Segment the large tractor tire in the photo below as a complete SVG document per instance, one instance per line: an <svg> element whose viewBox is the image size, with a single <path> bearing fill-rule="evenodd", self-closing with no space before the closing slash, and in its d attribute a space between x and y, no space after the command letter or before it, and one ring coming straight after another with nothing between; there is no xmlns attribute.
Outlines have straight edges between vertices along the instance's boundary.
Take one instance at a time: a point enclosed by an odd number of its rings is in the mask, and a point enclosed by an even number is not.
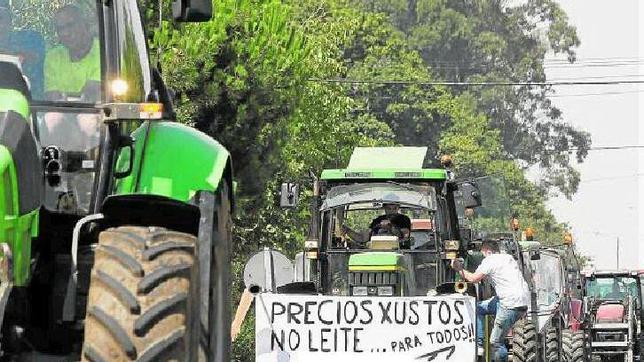
<svg viewBox="0 0 644 362"><path fill-rule="evenodd" d="M556 326L551 326L546 329L545 347L545 351L546 361L551 362L559 361L561 357L559 339L559 334Z"/></svg>
<svg viewBox="0 0 644 362"><path fill-rule="evenodd" d="M538 361L538 339L536 327L529 319L524 318L516 323L513 334L512 343L512 349L513 361L522 362L534 362Z"/></svg>
<svg viewBox="0 0 644 362"><path fill-rule="evenodd" d="M105 231L100 234L91 276L82 357L82 361L196 361L199 327L197 311L199 274L195 251L197 240L194 236L157 227L117 227Z"/></svg>
<svg viewBox="0 0 644 362"><path fill-rule="evenodd" d="M585 355L585 350L584 333L580 331L573 332L572 330L563 330L562 333L563 360L567 362L584 362L588 360Z"/></svg>

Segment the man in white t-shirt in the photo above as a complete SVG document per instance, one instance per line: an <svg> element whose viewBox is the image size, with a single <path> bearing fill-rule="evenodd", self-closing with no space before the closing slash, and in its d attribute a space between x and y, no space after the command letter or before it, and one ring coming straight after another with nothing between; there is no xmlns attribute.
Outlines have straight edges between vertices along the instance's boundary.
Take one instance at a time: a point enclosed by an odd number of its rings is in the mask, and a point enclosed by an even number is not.
<svg viewBox="0 0 644 362"><path fill-rule="evenodd" d="M497 241L483 241L481 251L485 257L474 273L465 270L459 261L452 261L452 266L465 281L476 283L485 278L489 280L496 291L497 296L481 302L477 306L477 322L479 327L477 333L478 340L482 341L483 315L495 314L495 322L490 337L490 344L493 349L493 361L507 361L508 352L504 344L504 338L515 323L525 315L530 301L530 291L517 262L511 255L500 253Z"/></svg>

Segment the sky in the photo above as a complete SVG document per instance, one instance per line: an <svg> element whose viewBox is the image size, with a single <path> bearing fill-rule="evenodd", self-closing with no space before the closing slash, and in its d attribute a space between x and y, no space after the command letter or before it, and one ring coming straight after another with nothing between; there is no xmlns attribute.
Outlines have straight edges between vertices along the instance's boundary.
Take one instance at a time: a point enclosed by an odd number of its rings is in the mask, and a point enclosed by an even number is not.
<svg viewBox="0 0 644 362"><path fill-rule="evenodd" d="M590 151L588 157L576 167L581 173L581 182L577 193L570 201L561 196L551 199L548 205L560 221L567 222L571 227L578 250L583 254L591 257L596 269L611 269L622 268L644 268L644 226L640 225L644 212L644 149ZM552 66L546 69L548 79L602 77L582 80L594 81L623 79L644 80L644 25L637 20L644 19L644 4L639 5L637 0L608 1L604 0L558 0L568 15L570 23L576 26L581 45L577 50L578 65L561 67L552 63L553 59L563 59L550 54L546 61ZM644 126L639 127L639 120L644 113L640 113L640 105L644 105L644 85L612 85L608 86L572 86L556 88L556 96L551 98L554 104L562 110L565 121L591 133L593 147L602 146L644 145Z"/></svg>

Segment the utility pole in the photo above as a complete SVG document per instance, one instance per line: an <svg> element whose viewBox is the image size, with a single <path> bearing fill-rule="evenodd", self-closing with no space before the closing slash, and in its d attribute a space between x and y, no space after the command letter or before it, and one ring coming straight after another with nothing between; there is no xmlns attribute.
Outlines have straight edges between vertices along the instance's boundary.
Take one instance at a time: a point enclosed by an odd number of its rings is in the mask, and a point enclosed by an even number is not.
<svg viewBox="0 0 644 362"><path fill-rule="evenodd" d="M619 237L617 237L616 250L617 254L616 256L617 266L617 270L619 270L619 250L620 242Z"/></svg>

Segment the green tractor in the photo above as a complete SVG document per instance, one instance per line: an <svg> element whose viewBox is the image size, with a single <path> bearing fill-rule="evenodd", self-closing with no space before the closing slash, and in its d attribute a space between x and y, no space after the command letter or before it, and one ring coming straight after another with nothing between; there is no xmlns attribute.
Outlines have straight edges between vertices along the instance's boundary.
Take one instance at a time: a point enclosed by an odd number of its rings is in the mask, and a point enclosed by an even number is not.
<svg viewBox="0 0 644 362"><path fill-rule="evenodd" d="M231 246L232 168L228 150L203 133L172 121L174 117L170 95L157 69L151 68L141 14L135 0L95 1L88 0L34 1L22 7L0 1L1 36L0 41L0 292L1 349L5 357L30 352L71 354L72 358L93 361L229 360L229 262ZM212 3L204 0L174 1L173 14L177 21L203 21L211 18ZM33 13L39 21L31 23L22 11Z"/></svg>
<svg viewBox="0 0 644 362"><path fill-rule="evenodd" d="M422 167L426 154L425 147L386 147L382 148L356 148L346 169L331 169L323 171L320 179L314 181L314 194L311 209L312 214L308 239L305 243L303 280L313 281L315 291L327 295L378 296L422 296L435 292L463 292L474 289L463 283L457 283L453 270L448 265L453 258L467 258L468 240L461 237L456 202L461 202L472 208L480 205L478 191L473 183L452 181L450 170L443 168L428 169ZM288 205L290 200L287 186L283 186L283 205Z"/></svg>

